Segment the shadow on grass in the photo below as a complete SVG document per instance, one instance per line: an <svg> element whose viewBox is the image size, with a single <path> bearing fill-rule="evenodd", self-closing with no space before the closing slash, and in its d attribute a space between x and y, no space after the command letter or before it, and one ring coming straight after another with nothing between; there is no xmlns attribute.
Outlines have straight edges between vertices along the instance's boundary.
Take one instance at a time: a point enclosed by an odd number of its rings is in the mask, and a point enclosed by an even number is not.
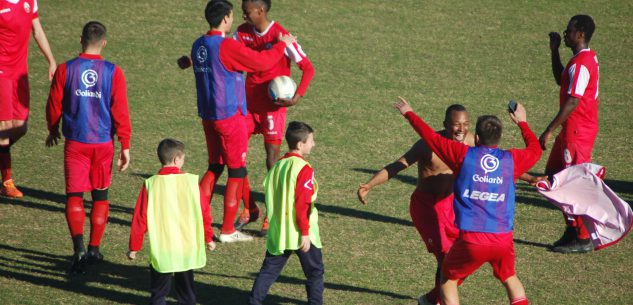
<svg viewBox="0 0 633 305"><path fill-rule="evenodd" d="M21 199L17 199L2 197L2 203L10 204L20 206L27 208L43 210L44 211L65 213L66 195L34 189L22 186L19 188L24 192L25 196ZM133 213L134 209L110 203L110 212L122 212L130 215L130 219L122 219L114 217L110 214L108 218L108 222L124 226L131 226L131 216ZM84 208L88 216L92 206L92 201L84 200ZM40 203L28 200L29 197L51 202L51 204Z"/></svg>
<svg viewBox="0 0 633 305"><path fill-rule="evenodd" d="M29 249L21 249L0 243L0 250L2 254L0 258L0 276L10 281L19 281L46 288L51 296L52 301L55 297L55 289L71 293L75 293L95 298L103 301L130 304L144 304L149 302L149 284L150 278L149 267L113 263L106 260L97 265L90 265L87 274L69 276L66 272L70 266L71 257L42 252ZM203 283L196 281L197 300L203 304L222 304L231 305L246 304L250 292L230 287ZM283 303L302 304L306 301L272 295L267 300L267 304L278 304ZM59 297L68 300L67 294ZM67 301L72 304L77 302Z"/></svg>
<svg viewBox="0 0 633 305"><path fill-rule="evenodd" d="M552 248L553 247L549 244L538 243L538 242L527 241L519 239L514 239L514 242L518 244L521 244L529 246L538 247L548 249L548 250Z"/></svg>

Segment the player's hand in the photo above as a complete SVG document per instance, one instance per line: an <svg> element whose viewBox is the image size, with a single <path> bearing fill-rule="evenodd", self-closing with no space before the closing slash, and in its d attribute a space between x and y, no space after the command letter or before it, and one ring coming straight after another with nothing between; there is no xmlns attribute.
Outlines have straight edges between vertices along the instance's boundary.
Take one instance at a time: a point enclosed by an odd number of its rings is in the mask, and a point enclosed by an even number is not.
<svg viewBox="0 0 633 305"><path fill-rule="evenodd" d="M292 99L286 99L278 98L278 99L274 101L274 104L281 107L290 107L296 105L299 101L301 97L299 94L295 94Z"/></svg>
<svg viewBox="0 0 633 305"><path fill-rule="evenodd" d="M128 259L130 260L134 260L136 257L137 251L129 251L127 254Z"/></svg>
<svg viewBox="0 0 633 305"><path fill-rule="evenodd" d="M48 70L49 77L49 81L52 81L53 78L57 68L57 66L56 62L51 62L49 65L49 72Z"/></svg>
<svg viewBox="0 0 633 305"><path fill-rule="evenodd" d="M552 50L558 50L560 46L561 42L561 37L559 33L557 32L550 32L549 35L550 42L549 42L551 51Z"/></svg>
<svg viewBox="0 0 633 305"><path fill-rule="evenodd" d="M49 131L49 134L45 142L46 147L51 147L57 145L58 145L58 143L61 138L59 131Z"/></svg>
<svg viewBox="0 0 633 305"><path fill-rule="evenodd" d="M209 251L214 251L216 248L216 243L213 241L210 242L206 244L206 249Z"/></svg>
<svg viewBox="0 0 633 305"><path fill-rule="evenodd" d="M409 104L403 97L399 96L398 99L400 100L393 105L393 106L400 111L401 114L403 115L408 112L413 110Z"/></svg>
<svg viewBox="0 0 633 305"><path fill-rule="evenodd" d="M130 162L130 154L129 149L122 149L120 152L117 162L117 165L119 172L125 171L128 167Z"/></svg>
<svg viewBox="0 0 633 305"><path fill-rule="evenodd" d="M545 181L549 178L546 176L534 176L527 173L524 173L518 178L526 182L532 186L536 186L540 181Z"/></svg>
<svg viewBox="0 0 633 305"><path fill-rule="evenodd" d="M309 236L303 236L301 237L301 241L300 250L305 253L306 253L310 250L311 244L311 242Z"/></svg>
<svg viewBox="0 0 633 305"><path fill-rule="evenodd" d="M544 132L543 132L539 138L539 141L542 149L545 150L548 148L546 146L552 136L551 132L547 130Z"/></svg>
<svg viewBox="0 0 633 305"><path fill-rule="evenodd" d="M517 103L517 107L515 111L513 112L509 112L509 114L512 120L516 125L520 122L525 122L526 120L526 112L525 108L521 103Z"/></svg>
<svg viewBox="0 0 633 305"><path fill-rule="evenodd" d="M178 58L177 63L180 69L186 69L192 66L192 62L190 57L186 56L181 56L183 57Z"/></svg>
<svg viewBox="0 0 633 305"><path fill-rule="evenodd" d="M368 184L360 184L358 189L357 191L357 195L360 202L364 205L368 204L367 203L367 195L371 188Z"/></svg>
<svg viewBox="0 0 633 305"><path fill-rule="evenodd" d="M294 36L290 34L286 35L282 35L281 32L278 37L278 40L285 43L287 45L285 46L290 46L297 41L297 38Z"/></svg>

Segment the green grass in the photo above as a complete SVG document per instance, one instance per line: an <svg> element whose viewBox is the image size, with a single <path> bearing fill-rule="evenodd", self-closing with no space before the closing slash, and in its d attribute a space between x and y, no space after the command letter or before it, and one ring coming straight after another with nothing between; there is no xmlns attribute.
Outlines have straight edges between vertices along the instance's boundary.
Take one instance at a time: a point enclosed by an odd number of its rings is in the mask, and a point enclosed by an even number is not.
<svg viewBox="0 0 633 305"><path fill-rule="evenodd" d="M416 304L415 298L432 287L435 263L412 226L408 212L409 197L414 188L415 170L408 171L370 193L370 205L360 206L354 191L378 169L399 157L418 137L390 105L398 95L406 96L420 115L439 128L445 107L454 102L464 103L473 116L496 113L508 127L502 147L522 146L519 134L503 111L508 98L518 99L526 105L532 129L539 135L557 112L558 90L551 75L547 32L563 29L571 16L581 12L593 15L598 26L590 47L597 52L601 67L600 131L594 151L594 161L607 167L608 183L628 202L633 201L631 118L633 45L633 3L624 0L576 1L445 1L275 0L270 15L297 35L317 71L306 97L287 113L290 120L304 120L316 129L317 146L310 158L320 183L319 204L326 273L325 304ZM186 171L201 175L206 169L206 148L195 105L195 86L191 71L179 71L174 62L206 28L202 12L206 1L95 1L59 0L40 2L42 21L57 60L62 62L78 55L81 27L89 20L97 19L108 25L109 39L104 56L120 65L126 73L133 128L132 165L127 172L114 175L111 191L111 213L102 248L108 262L84 277L66 277L72 247L64 217L62 147L45 149L46 126L44 108L48 90L45 61L32 43L30 59L32 109L29 134L14 148L14 177L27 195L21 200L0 199L0 304L76 304L147 303L148 295L147 243L137 262L125 259L132 209L144 176L158 171L155 148L159 140L169 135L187 143ZM544 248L562 233L562 216L532 189L519 184L515 231L518 273L533 304L632 304L633 295L633 264L630 259L633 247L629 237L617 245L588 255L557 255ZM250 244L222 245L208 256L207 266L196 273L198 297L202 304L244 304L263 257L266 242L259 238ZM460 289L463 304L508 304L503 290L487 265L470 277ZM301 304L305 298L302 273L297 259L293 259L271 291L268 304ZM249 173L257 200L263 199L261 183L265 170L261 135L250 141ZM213 198L214 220L222 220L221 193ZM542 173L545 157L532 169ZM569 50L560 50L565 63L570 57ZM236 22L242 17L238 8Z"/></svg>

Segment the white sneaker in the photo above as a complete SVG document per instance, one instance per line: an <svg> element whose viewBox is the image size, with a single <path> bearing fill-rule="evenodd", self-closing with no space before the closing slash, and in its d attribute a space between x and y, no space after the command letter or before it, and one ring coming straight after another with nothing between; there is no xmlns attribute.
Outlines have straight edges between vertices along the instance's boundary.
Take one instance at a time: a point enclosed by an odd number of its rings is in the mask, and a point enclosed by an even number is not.
<svg viewBox="0 0 633 305"><path fill-rule="evenodd" d="M220 242L224 243L243 242L248 241L252 241L253 237L236 230L236 231L230 234L220 234L219 239Z"/></svg>

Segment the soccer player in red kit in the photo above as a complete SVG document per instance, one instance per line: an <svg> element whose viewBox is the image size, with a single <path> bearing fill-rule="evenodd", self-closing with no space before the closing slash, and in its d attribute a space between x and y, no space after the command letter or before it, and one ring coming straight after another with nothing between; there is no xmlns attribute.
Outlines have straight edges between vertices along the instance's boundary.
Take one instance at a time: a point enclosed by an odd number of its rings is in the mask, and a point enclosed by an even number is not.
<svg viewBox="0 0 633 305"><path fill-rule="evenodd" d="M224 217L220 237L221 242L249 241L253 238L236 230L234 223L242 196L246 174L246 162L248 139L246 118L247 114L243 72L252 72L268 70L280 60L287 46L297 42L292 35L279 35L276 44L269 50L258 52L248 48L233 39L224 36L231 30L233 19L233 7L230 2L222 0L213 0L208 2L204 13L211 29L194 42L190 58L184 57L178 60L181 68L193 65L197 91L198 113L202 120L207 142L209 168L201 182L201 191L210 199L217 180L226 164L229 176L224 197Z"/></svg>
<svg viewBox="0 0 633 305"><path fill-rule="evenodd" d="M269 170L280 157L280 147L284 134L286 119L287 107L296 105L305 94L310 82L314 75L314 67L298 43L294 43L286 48L285 55L269 70L248 73L246 77L246 95L249 114L248 123L249 136L253 134L262 134L266 153L266 166ZM244 23L240 25L234 35L235 39L252 49L258 51L270 49L280 34L287 35L288 31L277 22L269 19L268 14L272 5L271 0L242 0L242 7ZM302 72L302 77L294 96L290 99L280 99L273 101L268 93L269 82L277 76L291 76L291 63L295 63ZM245 209L241 212L237 225L241 227L258 218L260 213L253 199L244 197ZM250 195L250 187L247 179L242 194ZM262 236L266 233L268 224L265 218L262 229Z"/></svg>
<svg viewBox="0 0 633 305"><path fill-rule="evenodd" d="M515 205L515 181L538 161L542 153L538 140L527 124L525 108L520 103L510 115L512 120L520 129L527 148L503 150L499 148L503 128L500 120L495 116L490 115L480 116L477 121L475 136L476 146L472 147L445 138L439 135L414 113L407 101L402 98L394 105L408 121L429 147L453 172L456 178L454 184L454 200L455 222L460 231L459 236L445 257L441 269L441 297L443 305L459 305L458 285L485 263L492 265L494 276L500 280L506 289L510 304L515 305L529 305L524 288L515 271L515 254L513 238L513 232Z"/></svg>
<svg viewBox="0 0 633 305"><path fill-rule="evenodd" d="M555 130L562 125L562 129L556 138L551 150L545 171L546 175L552 175L570 166L587 162L591 162L592 150L598 131L599 75L599 66L596 54L588 46L595 29L595 23L589 15L576 15L570 20L564 33L564 44L572 50L573 55L566 67L562 66L558 49L561 41L560 35L555 32L550 33L550 44L553 76L560 87L559 100L559 110L557 114L539 138L542 148L545 149ZM579 216L564 215L567 226L563 236L553 244L553 251L564 253L585 253L593 250L589 234Z"/></svg>
<svg viewBox="0 0 633 305"><path fill-rule="evenodd" d="M12 179L11 168L11 158L10 147L26 134L30 100L27 62L29 41L31 33L41 51L49 63L49 80L51 80L57 66L39 18L38 0L0 0L0 172L2 180L0 187L0 195L15 198L23 197L23 193L16 188Z"/></svg>
<svg viewBox="0 0 633 305"><path fill-rule="evenodd" d="M66 218L73 242L74 253L71 273L84 273L86 265L102 261L103 255L98 251L104 233L109 211L108 190L111 181L114 152L113 133L117 135L121 145L117 163L119 171L125 171L129 165L131 128L124 74L118 66L103 59L100 54L107 42L105 25L92 20L84 26L81 37L82 53L77 57L59 66L53 78L46 109L49 134L45 143L49 147L57 144L60 138L59 125L62 120L62 132L65 138L64 156L65 181L67 198L66 209ZM91 227L89 246L86 254L83 241L84 222L86 217L84 210L83 192L91 191L93 203L90 217Z"/></svg>
<svg viewBox="0 0 633 305"><path fill-rule="evenodd" d="M391 178L412 165L418 162L418 177L415 191L412 195L409 207L411 217L414 225L426 245L428 251L434 255L437 261L435 283L434 289L420 296L418 300L419 305L434 304L439 304L440 300L439 292L440 284L440 267L445 256L460 233L454 223L455 219L453 209L453 186L454 176L451 170L422 140L418 140L402 157L380 170L366 183L360 185L357 192L358 197L362 204L367 204L367 195L372 188L386 182ZM470 119L465 107L457 103L446 108L444 123L444 130L438 131L439 134L448 139L474 146L474 136L469 131Z"/></svg>

